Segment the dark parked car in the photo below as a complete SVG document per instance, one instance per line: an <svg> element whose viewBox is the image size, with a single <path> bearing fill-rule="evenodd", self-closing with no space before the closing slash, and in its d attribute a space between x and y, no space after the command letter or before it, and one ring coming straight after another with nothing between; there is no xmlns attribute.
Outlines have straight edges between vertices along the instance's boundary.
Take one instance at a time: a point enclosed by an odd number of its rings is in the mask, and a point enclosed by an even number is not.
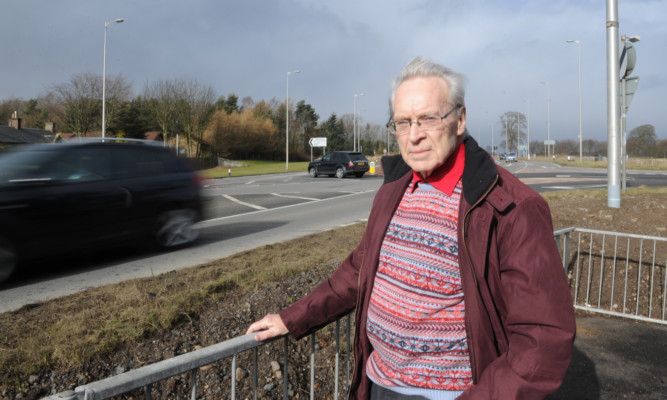
<svg viewBox="0 0 667 400"><path fill-rule="evenodd" d="M59 253L95 249L125 243L151 242L162 248L169 248L193 242L199 234L192 225L200 219L202 210L199 177L167 148L139 141L122 143L99 140L64 144L46 144L27 146L0 155L0 281L9 277L20 260Z"/></svg>
<svg viewBox="0 0 667 400"><path fill-rule="evenodd" d="M369 162L362 152L342 151L334 151L328 153L321 158L313 161L308 166L308 172L312 177L316 177L320 175L336 176L338 178L342 178L347 175L353 175L360 178L369 170Z"/></svg>

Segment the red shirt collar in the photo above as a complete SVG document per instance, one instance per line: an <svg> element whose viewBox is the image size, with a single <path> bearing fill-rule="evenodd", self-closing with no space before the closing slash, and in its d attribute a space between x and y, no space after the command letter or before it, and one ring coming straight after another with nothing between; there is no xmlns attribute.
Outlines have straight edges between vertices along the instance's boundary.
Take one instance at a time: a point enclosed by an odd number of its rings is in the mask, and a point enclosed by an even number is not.
<svg viewBox="0 0 667 400"><path fill-rule="evenodd" d="M464 170L465 158L464 144L462 142L453 153L448 158L444 164L438 168L426 179L422 178L420 174L414 171L412 181L413 184L412 189L413 193L420 182L425 182L430 184L449 196L451 196L454 190L456 185L461 178Z"/></svg>

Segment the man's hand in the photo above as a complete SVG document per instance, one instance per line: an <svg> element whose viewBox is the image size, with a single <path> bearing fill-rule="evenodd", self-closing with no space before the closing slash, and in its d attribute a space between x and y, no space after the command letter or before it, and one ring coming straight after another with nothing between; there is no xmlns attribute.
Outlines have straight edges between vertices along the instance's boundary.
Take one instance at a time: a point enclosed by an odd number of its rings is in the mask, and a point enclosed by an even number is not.
<svg viewBox="0 0 667 400"><path fill-rule="evenodd" d="M257 331L262 331L255 335L255 341L263 341L278 336L286 334L289 332L287 328L278 314L269 314L260 320L250 325L246 333L249 333Z"/></svg>

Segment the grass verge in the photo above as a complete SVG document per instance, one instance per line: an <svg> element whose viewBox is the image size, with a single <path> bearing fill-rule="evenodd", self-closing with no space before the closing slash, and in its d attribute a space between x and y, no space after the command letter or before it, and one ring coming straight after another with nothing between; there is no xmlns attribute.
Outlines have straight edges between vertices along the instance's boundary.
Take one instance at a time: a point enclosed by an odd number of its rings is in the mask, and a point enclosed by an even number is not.
<svg viewBox="0 0 667 400"><path fill-rule="evenodd" d="M136 340L152 332L169 329L172 325L197 313L207 300L213 299L232 287L250 290L275 282L321 264L339 263L359 243L365 224L356 224L303 238L242 252L227 258L150 278L136 279L101 287L42 303L25 306L18 310L0 314L0 367L5 378L12 377L9 382L0 379L0 388L16 387L25 377L38 371L51 370L57 365L79 366L95 357L114 350L119 344Z"/></svg>
<svg viewBox="0 0 667 400"><path fill-rule="evenodd" d="M572 156L568 161L567 157L557 157L554 159L550 159L544 156L539 156L532 158L531 156L531 161L552 162L562 166L592 168L607 168L607 160L605 159L600 161L588 160L579 161L578 156ZM645 158L629 157L627 165L627 170L667 170L667 159L653 158Z"/></svg>
<svg viewBox="0 0 667 400"><path fill-rule="evenodd" d="M255 175L291 172L307 172L308 162L289 162L289 169L286 169L286 163L278 161L263 161L251 160L249 161L238 161L245 166L231 168L231 175L227 167L217 167L200 171L200 173L203 177L211 179L229 177Z"/></svg>

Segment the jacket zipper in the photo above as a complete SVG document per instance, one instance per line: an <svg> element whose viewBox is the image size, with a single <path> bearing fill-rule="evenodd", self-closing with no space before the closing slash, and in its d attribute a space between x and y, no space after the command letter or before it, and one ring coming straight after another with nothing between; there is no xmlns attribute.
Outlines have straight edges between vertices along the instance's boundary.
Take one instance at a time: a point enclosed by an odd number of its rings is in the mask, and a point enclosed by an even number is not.
<svg viewBox="0 0 667 400"><path fill-rule="evenodd" d="M465 234L465 230L467 219L471 211L477 207L489 194L491 190L495 187L498 181L499 175L496 175L494 181L476 203L471 206L465 213L462 225L462 234L463 246L469 265L471 269L476 288L479 290L479 284L476 275L475 268L472 262L467 246ZM467 335L471 336L471 340L468 342L471 361L471 371L473 375L473 380L477 376L476 365L473 361L475 359L474 354L474 349L472 337L472 330L469 328L467 315L465 321Z"/></svg>

